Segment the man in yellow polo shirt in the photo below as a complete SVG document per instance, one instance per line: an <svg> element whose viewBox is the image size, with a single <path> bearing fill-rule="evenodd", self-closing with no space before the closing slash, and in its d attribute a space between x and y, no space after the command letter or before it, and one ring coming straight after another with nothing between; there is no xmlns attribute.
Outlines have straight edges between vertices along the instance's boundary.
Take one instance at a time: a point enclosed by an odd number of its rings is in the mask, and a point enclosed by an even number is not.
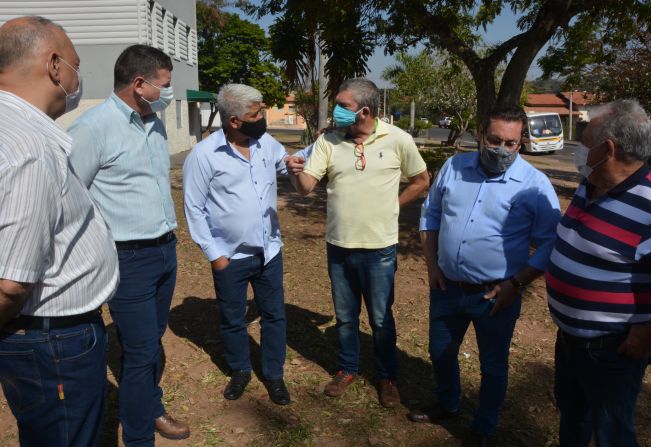
<svg viewBox="0 0 651 447"><path fill-rule="evenodd" d="M339 371L325 389L325 395L338 398L356 377L359 363L359 318L362 296L366 305L373 334L374 361L380 380L380 403L386 407L395 407L400 401L396 381L398 366L396 351L396 330L391 308L394 300L394 279L397 266L396 247L398 240L398 218L400 208L418 198L428 188L429 180L425 164L412 138L405 132L378 119L379 91L373 82L358 77L346 81L340 86L333 115L337 129L319 137L302 172L297 173L299 190L303 195L311 192L322 177L327 176L327 227L326 232L328 267L337 322L336 328L340 346L338 357ZM408 177L409 185L399 194L400 176Z"/></svg>

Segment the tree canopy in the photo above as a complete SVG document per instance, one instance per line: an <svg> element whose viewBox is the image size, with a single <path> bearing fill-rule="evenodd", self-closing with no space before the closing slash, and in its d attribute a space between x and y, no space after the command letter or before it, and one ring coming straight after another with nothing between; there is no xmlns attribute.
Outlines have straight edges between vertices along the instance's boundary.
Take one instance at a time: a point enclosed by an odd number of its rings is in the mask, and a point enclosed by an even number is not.
<svg viewBox="0 0 651 447"><path fill-rule="evenodd" d="M606 101L624 98L636 98L647 111L651 111L651 26L647 23L632 33L632 38L627 41L613 41L609 38L603 39L599 36L584 41L579 45L562 49L555 49L540 61L546 76L556 75L564 78L565 88L573 90L585 90L595 93L599 100ZM564 63L559 63L559 58L563 58Z"/></svg>
<svg viewBox="0 0 651 447"><path fill-rule="evenodd" d="M256 24L243 20L236 14L222 12L213 4L197 1L197 14L199 82L201 89L216 92L226 83L243 83L257 88L262 94L265 104L283 106L286 96L286 86L281 70L273 63L270 53L270 43L263 29Z"/></svg>
<svg viewBox="0 0 651 447"><path fill-rule="evenodd" d="M277 23L285 22L302 27L309 23L311 29L322 29L326 48L341 50L330 53L335 57L346 59L340 69L349 77L366 72L366 63L374 46L381 45L390 53L403 50L420 43L428 49L441 49L460 59L471 73L477 92L477 109L479 118L484 118L495 103L514 104L519 102L526 75L537 54L547 43L551 43L550 52L574 46L607 30L613 40L627 41L636 23L645 23L649 17L650 3L645 0L405 0L318 0L307 2L292 0L261 0L259 6L255 8L259 15L277 14ZM481 38L481 32L508 8L520 19L513 26L513 36L498 44L487 46ZM506 64L497 89L495 80L496 73L501 64ZM330 76L330 91L335 89L342 76ZM303 47L297 44L292 50L293 61ZM331 58L329 70L334 71L336 63ZM288 56L279 54L280 60L289 61Z"/></svg>
<svg viewBox="0 0 651 447"><path fill-rule="evenodd" d="M453 58L443 56L439 53L430 53L425 50L416 55L411 55L404 52L396 54L397 64L384 70L383 79L393 82L399 95L410 98L422 107L429 109L435 109L439 112L454 117L447 143L454 146L476 116L476 90L471 76L467 68L461 64L456 64Z"/></svg>

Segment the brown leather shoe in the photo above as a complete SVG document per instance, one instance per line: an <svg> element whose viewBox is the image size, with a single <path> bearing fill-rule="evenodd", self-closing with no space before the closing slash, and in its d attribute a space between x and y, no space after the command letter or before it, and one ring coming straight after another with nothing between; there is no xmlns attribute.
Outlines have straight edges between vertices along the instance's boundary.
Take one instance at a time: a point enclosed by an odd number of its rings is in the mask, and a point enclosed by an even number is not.
<svg viewBox="0 0 651 447"><path fill-rule="evenodd" d="M327 396L332 397L338 397L342 395L345 391L348 386L356 379L356 374L350 374L340 370L326 386L324 392Z"/></svg>
<svg viewBox="0 0 651 447"><path fill-rule="evenodd" d="M171 415L166 412L155 420L155 428L158 433L165 438L173 440L179 440L188 438L190 435L190 430L188 425L175 419Z"/></svg>
<svg viewBox="0 0 651 447"><path fill-rule="evenodd" d="M400 396L398 391L397 384L395 379L380 379L380 388L379 399L382 406L386 408L393 408L400 404Z"/></svg>

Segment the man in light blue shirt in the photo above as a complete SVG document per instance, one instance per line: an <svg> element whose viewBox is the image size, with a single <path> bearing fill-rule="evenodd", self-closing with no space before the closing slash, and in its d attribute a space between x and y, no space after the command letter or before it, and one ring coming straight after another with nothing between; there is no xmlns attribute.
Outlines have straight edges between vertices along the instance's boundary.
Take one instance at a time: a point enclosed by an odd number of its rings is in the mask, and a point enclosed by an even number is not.
<svg viewBox="0 0 651 447"><path fill-rule="evenodd" d="M427 262L430 290L430 353L436 377L438 404L410 412L409 417L414 422L430 422L459 415L460 387L458 352L468 326L472 322L476 332L482 375L478 409L474 416L470 445L486 445L497 424L499 409L506 393L508 374L508 353L514 327L520 312L522 288L544 272L555 238L555 229L560 217L560 209L558 199L548 177L518 156L526 116L519 106L495 109L481 128L481 148L479 152L459 154L448 160L441 169L422 208L420 231ZM537 249L530 255L532 241Z"/></svg>
<svg viewBox="0 0 651 447"><path fill-rule="evenodd" d="M232 401L240 398L251 377L249 342L245 321L248 283L252 284L256 304L261 314L261 360L263 380L272 401L280 405L289 404L290 397L283 379L283 369L285 358L286 323L284 307L282 245L276 208L277 196L277 174L287 174L285 163L287 155L283 146L266 132L266 122L263 113L262 95L254 88L240 84L228 84L219 91L217 102L223 128L195 146L185 162L183 174L185 211L191 236L211 263L217 300L220 311L220 327L224 342L224 356L231 370L231 379L224 391L224 397ZM296 158L298 165L302 166L302 159Z"/></svg>
<svg viewBox="0 0 651 447"><path fill-rule="evenodd" d="M162 373L162 338L167 326L168 316L176 280L177 265L175 229L177 225L169 180L170 165L166 131L163 123L155 113L164 109L172 100L171 73L173 66L170 58L160 50L144 45L136 45L126 48L116 61L114 73L114 91L106 101L82 114L69 129L73 142L70 160L75 172L88 187L111 229L118 253L120 269L120 286L109 306L122 350L122 364L119 383L120 417L125 445L154 445L154 431L170 439L183 439L189 436L189 427L170 416L163 407L159 383Z"/></svg>

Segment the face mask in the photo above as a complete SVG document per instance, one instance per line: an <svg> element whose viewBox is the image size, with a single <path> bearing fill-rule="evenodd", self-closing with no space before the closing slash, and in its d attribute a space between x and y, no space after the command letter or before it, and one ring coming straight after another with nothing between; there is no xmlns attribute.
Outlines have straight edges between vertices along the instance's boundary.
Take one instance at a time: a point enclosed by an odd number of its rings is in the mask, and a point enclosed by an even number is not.
<svg viewBox="0 0 651 447"><path fill-rule="evenodd" d="M492 148L487 146L483 146L480 152L480 160L483 167L490 173L497 174L501 174L507 171L510 166L512 165L517 157L518 152L516 151L512 152L500 146L501 147Z"/></svg>
<svg viewBox="0 0 651 447"><path fill-rule="evenodd" d="M238 130L243 134L250 138L258 140L265 133L267 128L266 120L264 117L254 122L248 122L242 121L242 125Z"/></svg>
<svg viewBox="0 0 651 447"><path fill-rule="evenodd" d="M356 112L354 112L341 106L337 104L333 111L333 118L335 122L336 127L347 127L352 125L356 123L357 114L364 108L362 108Z"/></svg>
<svg viewBox="0 0 651 447"><path fill-rule="evenodd" d="M59 57L59 60L70 68L75 71L78 79L78 86L76 91L71 93L67 92L59 81L59 86L64 92L66 96L66 101L64 113L67 113L77 108L80 102L82 95L82 79L78 69L76 69L63 59L64 58Z"/></svg>
<svg viewBox="0 0 651 447"><path fill-rule="evenodd" d="M588 156L591 149L598 146L602 144L603 142L590 148L581 143L579 143L575 150L574 156L574 160L576 168L580 175L587 179L591 175L595 168L602 164L608 160L608 156L591 166L590 167L587 163Z"/></svg>
<svg viewBox="0 0 651 447"><path fill-rule="evenodd" d="M172 87L159 87L145 80L146 83L156 88L160 91L159 99L152 101L150 101L142 97L143 100L148 103L153 113L160 112L169 106L173 99L174 98L173 89Z"/></svg>

